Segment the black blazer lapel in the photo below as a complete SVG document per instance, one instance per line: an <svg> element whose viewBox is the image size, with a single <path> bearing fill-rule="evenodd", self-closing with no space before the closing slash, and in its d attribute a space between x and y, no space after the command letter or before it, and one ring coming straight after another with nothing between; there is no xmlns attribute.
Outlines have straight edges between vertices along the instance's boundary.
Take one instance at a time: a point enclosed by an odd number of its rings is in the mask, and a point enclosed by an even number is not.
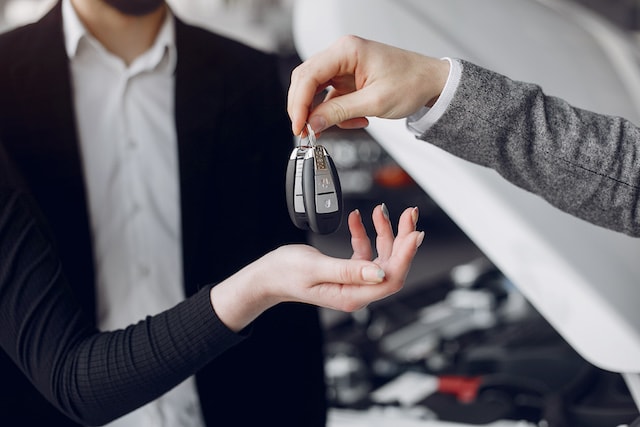
<svg viewBox="0 0 640 427"><path fill-rule="evenodd" d="M175 101L175 115L178 146L181 204L183 266L186 295L190 295L207 282L208 275L202 261L211 244L206 230L217 222L216 213L206 195L215 193L210 162L211 158L222 158L216 153L217 147L215 143L224 89L220 74L220 66L216 62L210 43L202 44L203 31L176 19L176 40L178 59L176 68Z"/></svg>
<svg viewBox="0 0 640 427"><path fill-rule="evenodd" d="M224 279L266 252L285 242L304 240L304 236L291 225L284 200L284 172L293 141L285 108L284 95L276 69L276 58L254 50L229 39L183 23L176 20L176 37L178 60L176 74L176 123L178 142L181 189L184 273L187 296L199 287ZM239 245L234 241L245 242Z"/></svg>

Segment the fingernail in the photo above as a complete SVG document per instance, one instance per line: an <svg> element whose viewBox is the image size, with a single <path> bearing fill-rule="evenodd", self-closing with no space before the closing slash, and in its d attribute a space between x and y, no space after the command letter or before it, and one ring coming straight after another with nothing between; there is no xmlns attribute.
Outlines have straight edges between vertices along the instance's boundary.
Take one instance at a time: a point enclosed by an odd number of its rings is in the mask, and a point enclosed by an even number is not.
<svg viewBox="0 0 640 427"><path fill-rule="evenodd" d="M419 216L419 212L418 207L414 207L411 214L413 222L414 222L414 228L417 224L417 223Z"/></svg>
<svg viewBox="0 0 640 427"><path fill-rule="evenodd" d="M362 277L365 281L373 283L381 283L385 276L385 272L381 269L377 267L367 266L362 268Z"/></svg>
<svg viewBox="0 0 640 427"><path fill-rule="evenodd" d="M311 127L315 133L319 133L325 130L327 126L327 123L323 116L311 116L308 120L308 122Z"/></svg>
<svg viewBox="0 0 640 427"><path fill-rule="evenodd" d="M419 248L422 244L424 240L425 235L424 231L421 231L418 236L416 242L416 248Z"/></svg>
<svg viewBox="0 0 640 427"><path fill-rule="evenodd" d="M362 224L362 217L360 212L359 209L354 209L353 213L358 216L359 219Z"/></svg>
<svg viewBox="0 0 640 427"><path fill-rule="evenodd" d="M383 215L388 221L390 218L389 212L387 207L385 203L382 203L381 207Z"/></svg>

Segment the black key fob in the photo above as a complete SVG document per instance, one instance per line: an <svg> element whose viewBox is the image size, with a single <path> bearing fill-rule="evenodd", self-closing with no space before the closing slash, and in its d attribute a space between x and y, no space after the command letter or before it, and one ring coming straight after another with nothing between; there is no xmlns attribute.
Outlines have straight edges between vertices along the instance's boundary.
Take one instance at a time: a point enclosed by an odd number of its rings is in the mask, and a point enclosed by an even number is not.
<svg viewBox="0 0 640 427"><path fill-rule="evenodd" d="M331 157L323 146L315 144L315 136L308 126L308 135L309 145L300 145L294 148L289 158L286 176L286 197L290 218L297 227L304 230L310 230L319 234L330 234L338 229L342 220L343 203L340 183L336 167Z"/></svg>
<svg viewBox="0 0 640 427"><path fill-rule="evenodd" d="M309 147L304 146L300 146L293 149L288 162L286 177L286 198L290 217L293 223L299 228L305 230L310 229L304 205L302 182L304 159Z"/></svg>
<svg viewBox="0 0 640 427"><path fill-rule="evenodd" d="M335 232L340 226L342 218L342 197L341 188L336 168L333 160L322 145L317 145L306 150L302 172L302 191L305 210L310 229L319 234L327 234Z"/></svg>

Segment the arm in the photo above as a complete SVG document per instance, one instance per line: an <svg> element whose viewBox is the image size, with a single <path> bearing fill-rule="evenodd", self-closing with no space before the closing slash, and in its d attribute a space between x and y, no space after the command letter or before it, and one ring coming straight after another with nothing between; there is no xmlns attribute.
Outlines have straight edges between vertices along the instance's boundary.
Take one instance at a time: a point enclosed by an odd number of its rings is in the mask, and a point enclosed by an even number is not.
<svg viewBox="0 0 640 427"><path fill-rule="evenodd" d="M460 83L449 105L443 107L437 103L446 83L449 67L447 62L349 35L294 69L289 93L288 110L295 132L300 131L306 121L319 131L335 124L346 127L361 127L367 124L365 116L396 118L409 116L424 106L433 106L445 112L435 123L421 134L420 138L462 158L494 169L512 183L537 194L558 208L595 224L634 236L640 236L639 188L640 168L640 129L625 119L598 114L573 107L563 100L545 95L538 86L512 80L464 61ZM312 109L314 93L332 85L324 102Z"/></svg>
<svg viewBox="0 0 640 427"><path fill-rule="evenodd" d="M0 345L44 396L72 419L85 424L103 424L124 414L157 397L188 377L242 339L242 334L233 333L244 328L269 307L284 301L297 301L347 310L353 310L397 291L401 288L423 234L415 231L416 209L408 209L400 219L398 238L394 238L389 221L378 207L373 214L378 234L378 259L371 261L371 247L357 212L352 214L349 222L353 235L354 259L344 260L328 257L305 245L291 245L271 252L213 288L207 288L173 308L122 330L101 333L90 327L65 280L60 264L35 208L27 194L11 185L0 184L0 316L3 326L0 330Z"/></svg>
<svg viewBox="0 0 640 427"><path fill-rule="evenodd" d="M460 84L451 103L441 118L419 137L459 157L495 170L512 183L539 195L558 208L595 224L634 236L640 236L639 188L640 176L640 129L628 121L621 118L598 114L573 107L561 99L545 95L539 86L515 81L464 61Z"/></svg>
<svg viewBox="0 0 640 427"><path fill-rule="evenodd" d="M102 424L136 408L165 392L192 374L225 350L243 338L227 329L211 308L208 288L170 310L120 331L101 333L89 326L90 322L75 301L49 239L38 221L30 198L20 190L2 187L0 192L0 314L3 326L0 330L0 345L44 396L68 416L81 423Z"/></svg>

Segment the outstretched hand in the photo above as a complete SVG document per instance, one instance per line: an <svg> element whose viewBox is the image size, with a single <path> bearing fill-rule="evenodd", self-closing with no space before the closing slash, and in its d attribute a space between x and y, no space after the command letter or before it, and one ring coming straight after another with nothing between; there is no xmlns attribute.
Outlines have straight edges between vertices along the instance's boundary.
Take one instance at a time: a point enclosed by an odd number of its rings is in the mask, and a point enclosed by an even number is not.
<svg viewBox="0 0 640 427"><path fill-rule="evenodd" d="M376 242L377 257L373 258L374 252L358 211L351 212L348 219L353 255L351 259L341 259L328 256L308 245L287 245L270 252L213 288L211 292L212 304L217 314L226 325L236 331L242 329L267 309L281 302L301 302L348 312L354 311L399 291L403 286L416 252L424 237L424 233L416 231L417 208L407 208L399 219L397 236L395 236L385 208L381 205L375 208L372 215L377 235Z"/></svg>

